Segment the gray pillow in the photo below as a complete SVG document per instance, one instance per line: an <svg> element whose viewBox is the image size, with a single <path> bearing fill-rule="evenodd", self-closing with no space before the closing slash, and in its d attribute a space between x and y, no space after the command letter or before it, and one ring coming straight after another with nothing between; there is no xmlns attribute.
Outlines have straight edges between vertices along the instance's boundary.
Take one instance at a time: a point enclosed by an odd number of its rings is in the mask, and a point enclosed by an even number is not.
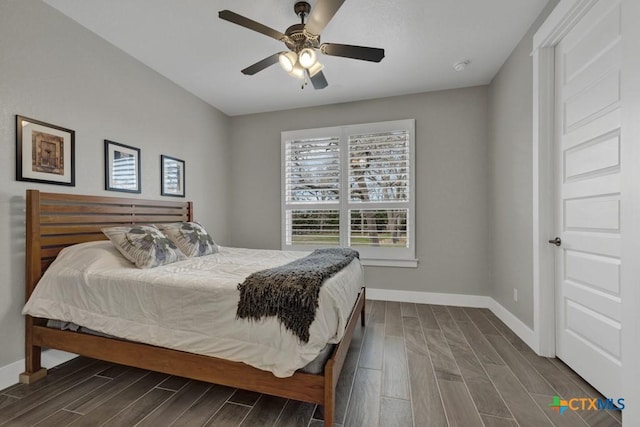
<svg viewBox="0 0 640 427"><path fill-rule="evenodd" d="M196 222L177 222L179 223L161 224L155 225L188 257L196 257L218 253L218 247L212 238L203 226Z"/></svg>
<svg viewBox="0 0 640 427"><path fill-rule="evenodd" d="M183 260L187 258L171 240L156 227L149 225L136 225L134 226L123 226L104 228L101 230L113 243L116 248L121 252L124 257L140 268L151 268Z"/></svg>

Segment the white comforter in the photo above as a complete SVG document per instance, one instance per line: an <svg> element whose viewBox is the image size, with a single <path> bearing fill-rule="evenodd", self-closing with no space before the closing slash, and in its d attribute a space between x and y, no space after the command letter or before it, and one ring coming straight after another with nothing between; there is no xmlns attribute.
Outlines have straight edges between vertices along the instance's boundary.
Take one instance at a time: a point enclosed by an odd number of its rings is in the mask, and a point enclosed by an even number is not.
<svg viewBox="0 0 640 427"><path fill-rule="evenodd" d="M342 338L348 318L364 280L361 265L357 259L324 283L321 289L316 317L310 328L310 341L303 344L274 318L267 318L260 321L239 320L235 317L239 294L237 287L251 272L284 264L307 254L302 252L245 249L222 247L217 254L187 260L151 269L138 269L120 255L108 240L75 245L64 249L42 278L23 310L23 314L75 323L100 332L129 340L246 363L260 369L271 371L278 377L290 376L315 358L327 343L336 343Z"/></svg>

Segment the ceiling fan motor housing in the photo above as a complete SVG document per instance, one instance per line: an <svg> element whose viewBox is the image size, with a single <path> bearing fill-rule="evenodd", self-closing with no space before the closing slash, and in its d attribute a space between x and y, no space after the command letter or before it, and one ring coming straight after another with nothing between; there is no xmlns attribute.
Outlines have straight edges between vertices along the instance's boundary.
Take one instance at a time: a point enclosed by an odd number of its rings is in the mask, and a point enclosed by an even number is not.
<svg viewBox="0 0 640 427"><path fill-rule="evenodd" d="M305 26L304 24L294 24L285 30L285 34L289 39L284 41L287 47L291 50L298 52L302 49L306 47L319 48L320 44L320 37L318 36L314 38L310 37L304 30Z"/></svg>

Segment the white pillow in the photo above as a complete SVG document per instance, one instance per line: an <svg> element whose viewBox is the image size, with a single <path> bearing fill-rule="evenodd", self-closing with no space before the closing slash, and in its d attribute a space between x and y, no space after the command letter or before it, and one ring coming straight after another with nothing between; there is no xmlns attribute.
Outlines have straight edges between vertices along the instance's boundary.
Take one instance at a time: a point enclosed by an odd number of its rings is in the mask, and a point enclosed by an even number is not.
<svg viewBox="0 0 640 427"><path fill-rule="evenodd" d="M135 225L131 226L123 226L104 228L101 230L113 243L116 248L121 252L124 257L140 268L151 268L183 260L187 258L173 242L168 237L155 227L150 225Z"/></svg>
<svg viewBox="0 0 640 427"><path fill-rule="evenodd" d="M218 253L218 247L210 235L202 225L196 222L176 222L178 223L160 224L155 225L188 257L196 257Z"/></svg>

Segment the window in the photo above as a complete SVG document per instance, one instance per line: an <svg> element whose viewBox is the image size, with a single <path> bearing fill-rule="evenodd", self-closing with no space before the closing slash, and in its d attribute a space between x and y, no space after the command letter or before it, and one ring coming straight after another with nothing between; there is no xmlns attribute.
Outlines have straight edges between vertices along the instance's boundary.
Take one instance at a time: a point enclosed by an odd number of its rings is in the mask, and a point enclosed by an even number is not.
<svg viewBox="0 0 640 427"><path fill-rule="evenodd" d="M378 265L415 266L414 137L414 120L398 121L349 126L282 132L282 213L282 249L297 250L333 246L348 246L358 250L365 264Z"/></svg>

